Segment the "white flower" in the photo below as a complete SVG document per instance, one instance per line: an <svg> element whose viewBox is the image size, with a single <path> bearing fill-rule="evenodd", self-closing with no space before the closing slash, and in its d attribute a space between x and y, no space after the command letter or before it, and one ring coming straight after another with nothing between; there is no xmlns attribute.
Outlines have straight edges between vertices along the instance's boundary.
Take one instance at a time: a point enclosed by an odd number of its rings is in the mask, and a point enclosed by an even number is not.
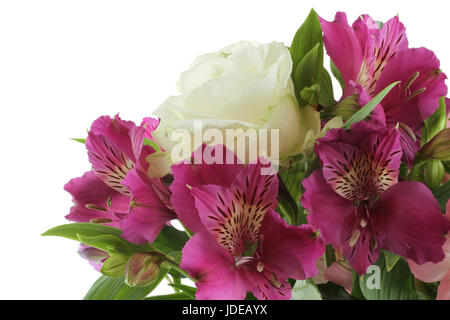
<svg viewBox="0 0 450 320"><path fill-rule="evenodd" d="M169 152L181 142L173 139L173 133L182 131L191 135L190 141L184 141L189 149L187 156L202 143L209 143L209 141L194 139L195 122L201 121L203 132L210 128L215 128L217 132L225 133L225 129L256 129L279 129L279 154L271 155L270 146L273 141L269 141L269 146L264 150L259 149L257 156L281 159L301 152L306 134L310 129L316 134L320 129L319 113L309 107L299 109L290 75L292 70L292 62L289 50L281 43L259 44L255 42L239 42L214 53L205 54L197 58L188 70L182 73L178 85L180 95L169 97L153 114L161 118L161 123L153 135L161 147ZM236 150L227 143L224 135L223 141L210 141L213 143L224 143L231 149Z"/></svg>

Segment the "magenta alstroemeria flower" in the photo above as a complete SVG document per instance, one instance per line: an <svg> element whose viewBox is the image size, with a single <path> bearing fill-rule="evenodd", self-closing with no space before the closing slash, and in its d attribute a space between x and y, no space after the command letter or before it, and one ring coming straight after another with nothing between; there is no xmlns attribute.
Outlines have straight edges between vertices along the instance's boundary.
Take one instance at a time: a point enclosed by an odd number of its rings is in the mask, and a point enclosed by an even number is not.
<svg viewBox="0 0 450 320"><path fill-rule="evenodd" d="M78 222L101 222L113 226L117 226L119 221L125 217L128 213L130 200L129 197L122 194L110 187L97 177L93 171L88 171L82 177L71 179L63 188L72 195L74 204L71 208L69 213L66 217L67 220Z"/></svg>
<svg viewBox="0 0 450 320"><path fill-rule="evenodd" d="M125 186L121 184L127 173L135 167L145 172L148 170L148 163L144 160L147 156L155 151L149 146L143 146L144 137L148 135L147 129L143 126L136 126L132 121L124 121L117 114L113 119L108 116L103 116L94 121L89 132L86 142L86 146L88 150L88 155L94 171L107 185L121 193L126 195L130 195L129 191Z"/></svg>
<svg viewBox="0 0 450 320"><path fill-rule="evenodd" d="M439 284L436 300L450 300L450 234L448 234L446 242L444 244L443 249L446 256L444 260L438 263L427 262L426 264L419 265L412 261L408 260L409 267L416 278L421 280L425 282L435 282L440 281L440 286ZM446 217L450 222L450 201L448 201L446 207Z"/></svg>
<svg viewBox="0 0 450 320"><path fill-rule="evenodd" d="M194 208L190 208L179 217L182 223L196 228L196 233L187 243L183 250L183 257L180 266L195 279L197 287L196 299L244 299L247 292L251 292L259 299L290 299L291 291L287 278L304 279L314 276L318 272L315 262L324 251L323 243L310 225L290 226L274 211L277 203L278 184L277 175L261 175L261 163L244 166L237 164L232 177L224 175L232 174L231 170L220 170L220 164L209 165L205 164L197 164L193 169L191 164L177 164L174 184L178 178L199 182L202 177L207 178L205 182L196 186L184 185L188 193L176 194L180 191L181 185L174 187L172 199L185 198L186 202L194 201ZM220 185L209 183L214 180L224 183ZM224 146L205 149L216 151ZM200 172L195 179L196 172ZM225 186L228 181L232 182Z"/></svg>
<svg viewBox="0 0 450 320"><path fill-rule="evenodd" d="M132 121L124 121L117 115L113 118L104 115L93 122L86 141L89 159L94 171L86 173L82 178L72 179L66 186L66 190L72 194L75 204L67 218L74 221L83 222L95 222L104 223L121 228L123 232L122 236L130 242L138 243L153 242L163 226L176 217L170 205L170 192L160 179L150 179L147 174L149 167L146 157L156 151L152 147L143 144L145 137L151 138L151 134L159 121L155 119L145 118L140 126L136 126Z"/></svg>
<svg viewBox="0 0 450 320"><path fill-rule="evenodd" d="M330 130L324 138L319 139L315 150L321 161L323 169L317 170L303 182L306 191L300 200L308 213L308 222L319 229L325 242L330 243L343 254L358 274L363 274L369 265L375 263L382 248L410 259L420 264L430 261L435 263L441 261L444 257L442 246L445 241L445 234L450 230L450 224L441 214L439 205L432 193L423 183L411 181L398 182L399 168L402 156L398 130L375 127L366 122L359 122L352 126L350 130L338 129Z"/></svg>
<svg viewBox="0 0 450 320"><path fill-rule="evenodd" d="M359 94L361 106L368 101L367 97L373 97L390 84L397 81L401 81L384 99L382 103L387 127L393 127L400 123L407 125L415 135L420 136L420 130L424 120L435 112L439 105L439 99L447 94L447 87L445 83L446 75L440 71L440 62L432 51L425 48L417 48L409 49L404 26L397 17L392 18L380 27L369 15L361 15L350 27L345 13L338 12L333 23L321 19L321 24L324 34L324 44L331 59L340 71L345 83L344 97L354 94ZM401 141L405 159L411 163L414 154L420 146L416 141L416 137L411 137L404 131Z"/></svg>

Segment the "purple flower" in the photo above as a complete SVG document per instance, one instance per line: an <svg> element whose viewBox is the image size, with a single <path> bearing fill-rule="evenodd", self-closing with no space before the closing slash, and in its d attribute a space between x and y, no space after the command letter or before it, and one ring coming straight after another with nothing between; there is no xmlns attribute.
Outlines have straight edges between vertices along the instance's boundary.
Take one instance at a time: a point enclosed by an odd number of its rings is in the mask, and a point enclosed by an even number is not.
<svg viewBox="0 0 450 320"><path fill-rule="evenodd" d="M117 115L113 118L104 115L93 122L86 141L89 159L92 165L93 171L85 173L81 178L72 179L64 188L72 194L75 204L71 209L71 213L66 217L70 220L80 222L94 222L107 223L122 229L124 238L135 243L153 242L156 237L165 224L176 217L169 203L170 193L167 187L158 179L150 179L147 174L150 169L145 157L156 151L151 147L143 144L145 137L151 137L151 131L157 123L149 118L145 118L141 126L136 126L132 121L124 121Z"/></svg>
<svg viewBox="0 0 450 320"><path fill-rule="evenodd" d="M305 279L316 275L318 271L315 262L324 251L323 244L310 225L290 226L275 212L277 203L278 181L276 175L261 175L262 163L244 166L240 164L231 165L209 164L193 164L180 164L173 166L174 178L172 201L175 207L184 202L186 208L179 217L182 223L195 228L196 233L187 243L183 250L181 267L189 272L196 282L197 288L196 299L244 299L249 290L259 299L290 299L291 290L287 278ZM222 149L224 155L230 152L222 146L202 148L208 152L214 153ZM192 186L186 181L195 182ZM219 166L225 166L222 171Z"/></svg>
<svg viewBox="0 0 450 320"><path fill-rule="evenodd" d="M376 128L365 122L359 122L352 126L350 131L339 129L330 130L325 137L318 140L319 144L316 148L316 152L320 158L323 169L317 170L303 182L306 191L300 200L308 213L308 222L319 229L324 241L333 245L335 249L341 251L358 274L364 274L367 267L375 262L382 248L412 260L419 264L429 261L436 263L444 258L442 247L445 241L445 234L450 230L450 224L441 214L439 204L429 189L422 183L410 181L398 182L399 168L402 156L399 133L396 129Z"/></svg>
<svg viewBox="0 0 450 320"><path fill-rule="evenodd" d="M345 13L338 12L333 23L321 19L321 23L324 34L324 43L328 54L341 73L345 84L343 98L356 94L360 95L360 105L364 104L391 83L401 81L384 99L381 105L376 107L383 110L386 125L389 129L400 123L409 127L413 133L418 136L424 120L435 112L439 105L439 99L447 94L447 87L445 83L446 75L439 70L440 63L433 52L425 48L409 48L404 26L397 17L392 18L380 27L369 15L361 15L350 27ZM411 137L404 131L401 142L405 159L410 163L413 159L414 154L420 146L415 136Z"/></svg>

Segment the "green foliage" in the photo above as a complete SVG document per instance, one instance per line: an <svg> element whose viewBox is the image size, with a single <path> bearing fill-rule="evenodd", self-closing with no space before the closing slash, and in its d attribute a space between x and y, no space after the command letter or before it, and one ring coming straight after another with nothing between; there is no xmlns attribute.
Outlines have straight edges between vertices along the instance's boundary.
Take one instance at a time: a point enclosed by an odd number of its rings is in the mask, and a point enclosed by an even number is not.
<svg viewBox="0 0 450 320"><path fill-rule="evenodd" d="M447 117L446 116L446 108L445 97L442 97L439 101L439 108L435 111L436 112L424 121L424 125L422 129L421 142L422 146L429 142L438 132L446 128Z"/></svg>
<svg viewBox="0 0 450 320"><path fill-rule="evenodd" d="M292 293L291 300L322 300L322 298L319 291L317 287L312 280L297 280L295 283L294 287L292 289Z"/></svg>
<svg viewBox="0 0 450 320"><path fill-rule="evenodd" d="M157 287L159 283L163 280L167 273L167 270L161 270L161 271L156 280L146 287L131 287L125 284L124 277L111 277L103 275L94 283L84 298L84 300L142 300Z"/></svg>
<svg viewBox="0 0 450 320"><path fill-rule="evenodd" d="M389 272L386 263L386 255L380 255L372 270L369 269L365 275L359 278L359 282L362 293L366 299L371 300L413 300L417 299L417 295L415 291L414 282L414 278L410 270L407 262L402 258L398 259L394 266L392 266L392 259L388 258L392 267Z"/></svg>
<svg viewBox="0 0 450 320"><path fill-rule="evenodd" d="M344 128L348 129L352 125L363 120L370 115L370 114L373 110L384 98L400 81L398 81L391 84L384 89L379 93L363 107L357 112L348 120L345 123Z"/></svg>
<svg viewBox="0 0 450 320"><path fill-rule="evenodd" d="M433 191L433 193L435 197L438 201L442 212L445 213L446 209L446 205L450 198L450 181L447 181L447 182L439 187Z"/></svg>

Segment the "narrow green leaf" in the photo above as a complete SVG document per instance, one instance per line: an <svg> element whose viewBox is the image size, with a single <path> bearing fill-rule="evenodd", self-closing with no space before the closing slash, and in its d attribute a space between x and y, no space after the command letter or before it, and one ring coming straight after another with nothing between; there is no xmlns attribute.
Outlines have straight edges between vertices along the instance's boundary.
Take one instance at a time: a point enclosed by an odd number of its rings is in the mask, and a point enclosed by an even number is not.
<svg viewBox="0 0 450 320"><path fill-rule="evenodd" d="M279 182L279 190L277 199L278 201L278 208L281 214L286 217L291 225L297 225L298 207L296 201L294 201L286 187L282 179L280 177Z"/></svg>
<svg viewBox="0 0 450 320"><path fill-rule="evenodd" d="M196 290L197 290L196 288L189 286L181 284L179 284L171 283L170 286L179 290L188 296L192 299L195 299Z"/></svg>
<svg viewBox="0 0 450 320"><path fill-rule="evenodd" d="M397 263L401 258L401 256L385 250L382 250L385 260L386 268L387 272L389 272L394 268Z"/></svg>
<svg viewBox="0 0 450 320"><path fill-rule="evenodd" d="M301 26L297 31L290 47L290 50L293 62L293 71L295 72L299 63L301 62L308 52L310 52L317 44L322 42L322 31L319 19L317 13L312 9L304 22Z"/></svg>
<svg viewBox="0 0 450 320"><path fill-rule="evenodd" d="M359 279L359 275L354 271L352 271L353 276L352 285L351 296L359 300L366 300L361 290Z"/></svg>
<svg viewBox="0 0 450 320"><path fill-rule="evenodd" d="M434 114L429 117L424 121L424 125L422 129L421 142L422 147L428 142L440 131L446 128L447 119L446 114L446 106L445 97L442 97L439 101L439 107Z"/></svg>
<svg viewBox="0 0 450 320"><path fill-rule="evenodd" d="M110 250L112 252L128 254L135 252L144 252L149 251L152 249L150 245L146 244L142 245L135 245L125 240L120 237L122 231L116 228L93 223L71 223L69 224L61 225L53 228L43 233L42 236L57 236L66 238L77 241L80 241L86 244L106 251ZM125 252L113 251L116 250L121 250L122 248Z"/></svg>
<svg viewBox="0 0 450 320"><path fill-rule="evenodd" d="M333 88L331 77L326 69L322 68L322 72L320 74L319 85L320 83L320 90L319 101L320 105L325 106L323 107L329 106L335 103Z"/></svg>
<svg viewBox="0 0 450 320"><path fill-rule="evenodd" d="M147 138L144 138L144 142L143 145L147 145L152 147L156 152L161 152L161 150L159 146L153 141Z"/></svg>
<svg viewBox="0 0 450 320"><path fill-rule="evenodd" d="M71 138L71 140L78 142L82 144L85 144L86 140L87 139L77 138Z"/></svg>
<svg viewBox="0 0 450 320"><path fill-rule="evenodd" d="M307 102L303 100L299 93L305 88L313 86L314 84L318 84L320 79L323 66L323 46L321 43L317 43L304 57L300 62L297 67L293 78L294 82L294 85L300 107L307 105Z"/></svg>
<svg viewBox="0 0 450 320"><path fill-rule="evenodd" d="M317 287L314 283L314 282L307 280L297 280L292 290L291 300L322 300L322 297Z"/></svg>
<svg viewBox="0 0 450 320"><path fill-rule="evenodd" d="M85 296L83 300L141 300L154 290L164 278L167 274L167 270L162 270L156 280L146 287L130 287L124 283L124 277L110 277L102 275L93 285Z"/></svg>
<svg viewBox="0 0 450 320"><path fill-rule="evenodd" d="M280 173L279 176L283 181L289 193L294 200L300 198L302 185L301 184L305 174L306 169L305 164L305 160L303 154L299 154L292 158L288 168Z"/></svg>
<svg viewBox="0 0 450 320"><path fill-rule="evenodd" d="M360 278L360 284L361 290L366 299L371 300L413 300L417 299L414 286L414 278L410 270L407 262L402 258L396 263L392 270L388 272L386 266L386 258L381 254L375 265L371 267L365 275Z"/></svg>
<svg viewBox="0 0 450 320"><path fill-rule="evenodd" d="M120 229L103 225L91 223L71 223L58 226L50 229L42 234L42 236L55 236L62 237L78 241L78 233L86 236L109 235L120 236L122 232Z"/></svg>
<svg viewBox="0 0 450 320"><path fill-rule="evenodd" d="M345 89L345 83L342 76L340 72L334 63L330 59L330 69L334 77L336 78L340 85L343 92Z"/></svg>
<svg viewBox="0 0 450 320"><path fill-rule="evenodd" d="M348 120L344 123L344 128L348 129L353 124L363 120L370 115L370 114L373 110L384 98L400 81L398 81L391 84L384 89L371 100Z"/></svg>
<svg viewBox="0 0 450 320"><path fill-rule="evenodd" d="M447 181L446 183L437 188L438 189L433 190L433 193L435 197L438 201L442 212L445 213L446 211L446 205L450 198L450 181Z"/></svg>
<svg viewBox="0 0 450 320"><path fill-rule="evenodd" d="M182 292L178 292L180 293L177 293L165 295L152 296L150 297L144 298L144 300L194 300L193 298L186 294Z"/></svg>

